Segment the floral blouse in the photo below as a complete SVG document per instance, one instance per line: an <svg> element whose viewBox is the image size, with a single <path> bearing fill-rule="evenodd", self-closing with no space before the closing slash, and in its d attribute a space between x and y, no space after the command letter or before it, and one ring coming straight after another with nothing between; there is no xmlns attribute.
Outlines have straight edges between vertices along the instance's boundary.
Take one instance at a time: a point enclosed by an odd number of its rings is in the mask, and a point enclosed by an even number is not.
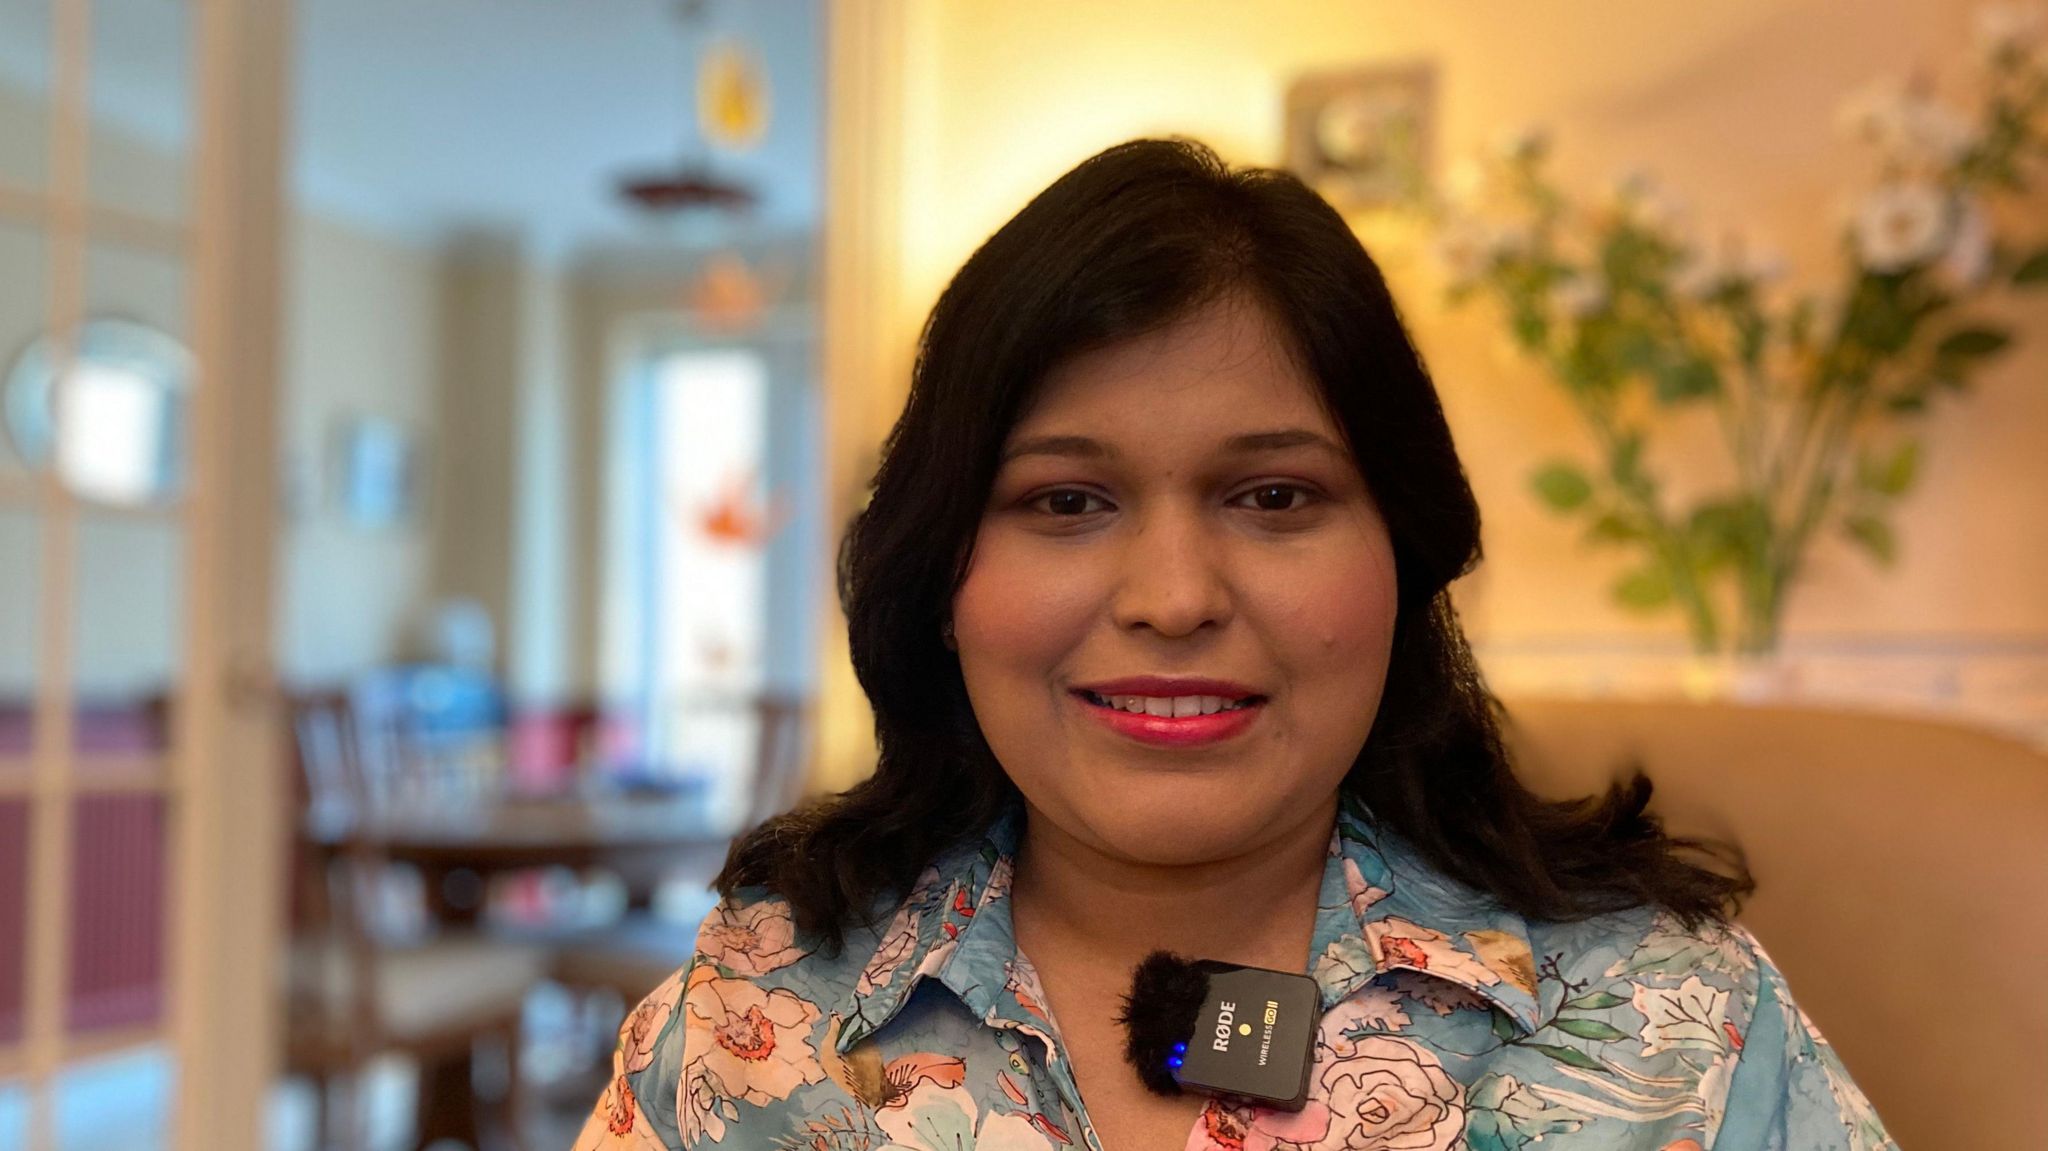
<svg viewBox="0 0 2048 1151"><path fill-rule="evenodd" d="M1730 1151L1897 1150L1880 1121L1754 938L1740 926L1688 932L1667 915L1645 908L1574 923L1529 922L1429 867L1412 848L1348 802L1331 837L1308 970L1320 987L1322 1008L1309 1105L1297 1113L1211 1100L1187 1136L1187 1151L1290 1151L1339 1148L1396 1151ZM1014 942L1008 896L1022 814L1015 805L983 835L965 837L938 858L880 926L850 930L841 953L829 958L794 930L788 905L755 889L722 902L703 923L693 961L640 1002L621 1028L611 1082L575 1145L578 1151L681 1149L816 1151L1101 1151L1033 968Z"/></svg>

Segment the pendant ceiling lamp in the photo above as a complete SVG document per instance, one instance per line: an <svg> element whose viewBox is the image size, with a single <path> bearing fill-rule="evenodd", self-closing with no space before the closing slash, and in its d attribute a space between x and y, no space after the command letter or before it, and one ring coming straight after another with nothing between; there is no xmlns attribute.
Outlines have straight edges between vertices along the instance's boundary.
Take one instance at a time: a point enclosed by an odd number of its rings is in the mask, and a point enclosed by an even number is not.
<svg viewBox="0 0 2048 1151"><path fill-rule="evenodd" d="M711 163L712 150L743 151L757 144L766 128L769 96L764 73L754 52L734 40L712 42L704 30L709 7L707 0L684 0L675 7L684 32L684 57L697 56L690 131L677 162L666 169L630 174L617 182L618 194L649 214L668 215L704 209L734 213L752 208L760 197L752 187L717 174Z"/></svg>

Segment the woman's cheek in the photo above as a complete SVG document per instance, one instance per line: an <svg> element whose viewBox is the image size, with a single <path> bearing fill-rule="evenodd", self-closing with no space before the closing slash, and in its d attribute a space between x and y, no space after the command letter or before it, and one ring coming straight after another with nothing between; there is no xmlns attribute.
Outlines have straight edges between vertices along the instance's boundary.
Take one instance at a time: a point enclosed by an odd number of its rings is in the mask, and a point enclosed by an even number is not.
<svg viewBox="0 0 2048 1151"><path fill-rule="evenodd" d="M1084 560L1040 547L1000 531L985 531L979 541L967 574L953 604L955 628L964 663L986 653L1000 669L1052 676L1066 653L1085 635L1094 602Z"/></svg>

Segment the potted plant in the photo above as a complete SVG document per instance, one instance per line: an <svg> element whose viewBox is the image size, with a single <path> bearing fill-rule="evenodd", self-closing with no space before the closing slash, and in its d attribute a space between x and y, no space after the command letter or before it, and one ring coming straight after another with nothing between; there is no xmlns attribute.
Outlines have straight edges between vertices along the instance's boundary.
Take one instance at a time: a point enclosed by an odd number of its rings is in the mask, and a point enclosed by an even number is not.
<svg viewBox="0 0 2048 1151"><path fill-rule="evenodd" d="M2022 8L1994 8L1979 14L1982 49L1970 111L1945 101L1926 81L1878 87L1846 104L1843 123L1876 152L1874 171L1842 229L1839 290L1795 292L1782 285L1782 262L1732 237L1702 244L1680 226L1672 199L1643 178L1626 178L1598 201L1578 200L1547 173L1548 140L1526 132L1485 164L1473 186L1433 204L1438 253L1449 269L1451 302L1490 301L1517 344L1568 397L1592 440L1595 458L1550 460L1531 477L1535 495L1552 511L1582 523L1587 542L1632 556L1612 595L1628 609L1681 614L1696 654L1744 658L1773 654L1779 645L1786 597L1820 533L1838 530L1882 565L1893 562L1898 546L1890 513L1916 482L1923 450L1916 423L1932 405L1966 396L1978 372L2010 346L2011 332L1984 317L1979 305L1991 292L2048 287L2048 251L2040 239L2001 235L1992 202L2028 192L2048 158L2048 63L2039 47L2040 20ZM1651 433L1675 434L1681 413L1711 411L1715 454L1724 457L1727 481L1691 498L1678 498Z"/></svg>

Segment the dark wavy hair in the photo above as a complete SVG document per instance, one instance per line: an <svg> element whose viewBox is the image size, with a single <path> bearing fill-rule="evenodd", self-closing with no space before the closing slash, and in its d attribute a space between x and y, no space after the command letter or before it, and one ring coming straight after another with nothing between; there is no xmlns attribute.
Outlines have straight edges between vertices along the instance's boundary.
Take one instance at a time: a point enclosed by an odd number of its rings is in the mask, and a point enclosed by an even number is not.
<svg viewBox="0 0 2048 1151"><path fill-rule="evenodd" d="M907 404L886 441L868 505L852 519L838 559L838 585L856 674L874 709L879 760L873 775L851 788L771 819L736 841L715 884L724 896L757 884L789 900L797 924L836 951L846 926L874 919L954 837L983 830L1017 793L979 729L956 656L941 640L1007 436L1050 369L1072 356L1158 329L1227 294L1243 294L1269 310L1316 381L1386 522L1396 559L1398 611L1385 689L1367 740L1340 786L1437 868L1531 919L1570 920L1653 903L1691 927L1732 916L1754 885L1737 848L1669 836L1646 810L1652 783L1638 770L1600 796L1561 803L1537 797L1516 778L1500 736L1501 706L1483 684L1445 589L1480 559L1479 512L1431 382L1376 265L1334 208L1290 173L1229 167L1204 145L1183 139L1141 139L1106 149L1059 178L981 245L944 290L923 329ZM1719 859L1718 871L1686 856Z"/></svg>

